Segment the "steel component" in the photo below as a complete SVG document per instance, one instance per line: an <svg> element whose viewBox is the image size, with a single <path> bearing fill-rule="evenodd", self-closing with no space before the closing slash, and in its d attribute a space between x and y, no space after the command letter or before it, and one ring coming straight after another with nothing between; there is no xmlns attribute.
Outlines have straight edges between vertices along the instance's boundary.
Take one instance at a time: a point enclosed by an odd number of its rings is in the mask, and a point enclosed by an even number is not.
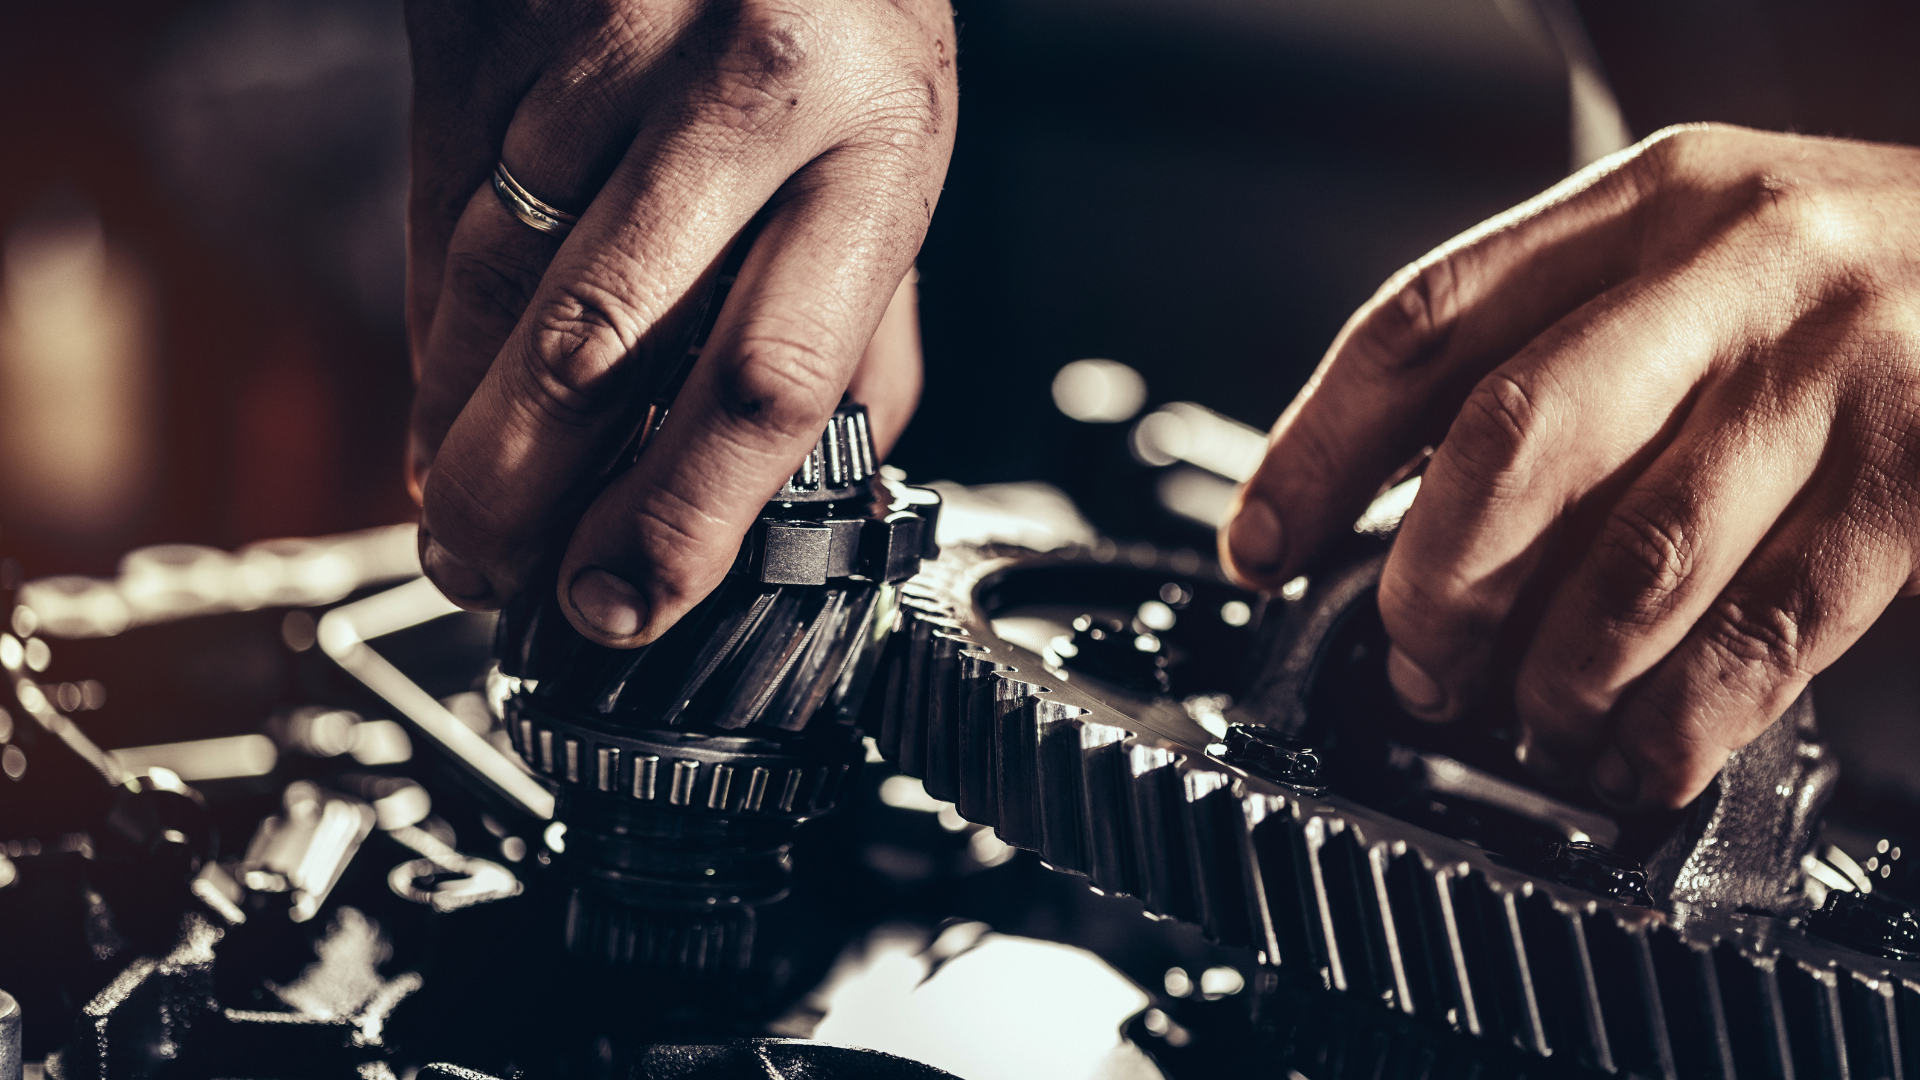
<svg viewBox="0 0 1920 1080"><path fill-rule="evenodd" d="M1703 903L1670 866L1699 864L1723 847L1724 807L1743 801L1737 764L1655 858L1651 874L1667 876L1666 911L1619 899L1632 868L1591 849L1564 843L1556 857L1567 873L1550 876L1336 794L1308 794L1205 751L1215 738L1171 703L1109 693L996 634L991 586L1021 568L1077 569L1096 561L1090 554L1035 556L972 548L951 550L902 588L902 622L864 719L887 757L968 818L1104 892L1134 895L1152 912L1197 924L1219 943L1249 947L1283 973L1472 1035L1605 1071L1657 1076L1899 1075L1920 1048L1920 963L1823 942L1782 916L1740 909L1739 897L1758 896L1780 911L1779 856L1804 841L1809 818L1772 815L1766 875L1734 876L1728 904ZM1328 582L1338 602L1300 605L1284 617L1313 637L1264 687L1292 697L1302 730L1310 716L1307 673L1328 662L1346 662L1340 635L1368 587L1351 579ZM1790 718L1750 759L1772 754L1780 799L1817 807L1832 767L1801 748L1804 726ZM1782 748L1805 768L1779 765Z"/></svg>
<svg viewBox="0 0 1920 1080"><path fill-rule="evenodd" d="M554 858L572 884L565 939L574 954L628 973L651 973L653 989L664 996L724 998L751 963L756 908L785 896L791 873L788 854L795 825L830 810L865 755L854 720L897 614L897 583L915 574L932 547L939 497L880 474L864 406L844 400L805 461L764 509L721 586L660 640L634 651L602 648L578 634L555 604L552 589L538 589L502 616L497 634L500 716L522 761L555 792L554 818L566 827Z"/></svg>
<svg viewBox="0 0 1920 1080"><path fill-rule="evenodd" d="M24 1062L22 1054L22 1017L18 1002L10 995L0 990L0 1080L23 1080Z"/></svg>
<svg viewBox="0 0 1920 1080"><path fill-rule="evenodd" d="M1540 876L1599 895L1644 906L1653 906L1647 890L1647 875L1640 863L1602 846L1588 841L1556 842L1549 844L1533 867Z"/></svg>
<svg viewBox="0 0 1920 1080"><path fill-rule="evenodd" d="M1230 724L1220 756L1226 762L1250 773L1283 785L1299 794L1318 795L1326 790L1322 762L1314 750L1269 728L1247 724Z"/></svg>
<svg viewBox="0 0 1920 1080"><path fill-rule="evenodd" d="M1850 948L1903 961L1920 961L1920 919L1910 905L1883 895L1835 889L1829 892L1823 905L1810 916L1808 927L1812 934Z"/></svg>

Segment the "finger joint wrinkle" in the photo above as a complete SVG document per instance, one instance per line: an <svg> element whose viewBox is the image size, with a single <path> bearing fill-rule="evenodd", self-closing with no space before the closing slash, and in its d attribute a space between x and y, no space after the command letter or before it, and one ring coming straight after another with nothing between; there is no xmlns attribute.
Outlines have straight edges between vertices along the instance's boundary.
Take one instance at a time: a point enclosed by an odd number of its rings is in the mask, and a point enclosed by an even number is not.
<svg viewBox="0 0 1920 1080"><path fill-rule="evenodd" d="M1735 598L1723 598L1711 609L1707 630L1716 649L1743 668L1759 668L1774 675L1800 679L1810 678L1812 673L1805 669L1803 661L1806 646L1804 621L1787 602L1744 602ZM1729 679L1737 677L1735 670L1727 670L1723 676Z"/></svg>
<svg viewBox="0 0 1920 1080"><path fill-rule="evenodd" d="M1454 455L1485 483L1492 484L1529 472L1532 461L1539 455L1546 415L1527 389L1511 377L1497 373L1484 379L1467 397L1449 435Z"/></svg>
<svg viewBox="0 0 1920 1080"><path fill-rule="evenodd" d="M760 337L742 341L735 361L721 366L716 373L715 393L718 404L727 416L739 423L784 438L808 437L834 403L827 400L835 366L821 350L797 340Z"/></svg>
<svg viewBox="0 0 1920 1080"><path fill-rule="evenodd" d="M1667 614L1692 576L1696 560L1694 537L1682 521L1657 515L1633 504L1623 504L1616 512L1616 526L1607 530L1601 542L1607 558L1618 566L1626 579L1617 590L1611 587L1617 582L1607 582L1608 593L1618 600L1617 620L1632 624L1650 623Z"/></svg>

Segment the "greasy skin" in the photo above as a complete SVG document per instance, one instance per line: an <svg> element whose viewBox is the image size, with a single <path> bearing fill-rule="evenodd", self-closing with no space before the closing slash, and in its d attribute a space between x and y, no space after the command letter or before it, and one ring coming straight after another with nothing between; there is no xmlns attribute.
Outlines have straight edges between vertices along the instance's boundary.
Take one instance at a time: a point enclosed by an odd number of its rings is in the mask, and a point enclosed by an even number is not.
<svg viewBox="0 0 1920 1080"><path fill-rule="evenodd" d="M609 646L634 647L656 638L719 582L758 510L799 464L847 389L868 406L882 455L902 430L920 394L920 351L910 271L940 190L953 142L957 104L953 18L944 0L495 0L409 0L415 76L409 243L409 321L416 380L410 459L426 574L462 607L491 610L527 587L541 562L560 552L560 605L583 635ZM760 229L707 346L641 463L599 490L607 467L634 431L646 390L680 362L697 303L728 249L757 216ZM527 227L505 210L488 183L497 159L536 197L581 217L565 241Z"/></svg>
<svg viewBox="0 0 1920 1080"><path fill-rule="evenodd" d="M1699 793L1732 752L1756 736L1895 599L1920 585L1920 150L1717 127L1669 129L1452 241L1392 278L1346 325L1311 381L1276 424L1262 469L1238 494L1221 542L1223 558L1246 581L1269 588L1300 572L1392 473L1428 445L1436 447L1384 573L1379 606L1393 643L1388 674L1408 710L1437 722L1511 705L1522 731L1522 759L1548 779L1583 783L1622 808L1677 807Z"/></svg>

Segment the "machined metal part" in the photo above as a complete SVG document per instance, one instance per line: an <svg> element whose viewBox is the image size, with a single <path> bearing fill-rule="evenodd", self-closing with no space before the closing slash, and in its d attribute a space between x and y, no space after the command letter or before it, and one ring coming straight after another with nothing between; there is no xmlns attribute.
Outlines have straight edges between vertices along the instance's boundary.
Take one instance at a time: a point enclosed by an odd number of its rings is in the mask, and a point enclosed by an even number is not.
<svg viewBox="0 0 1920 1080"><path fill-rule="evenodd" d="M897 586L933 554L939 497L880 472L864 406L843 400L803 464L766 505L722 584L663 637L633 651L603 648L575 632L548 589L535 589L503 614L496 635L498 715L523 763L554 792L554 818L566 828L555 862L572 884L564 931L569 952L628 974L666 998L698 993L724 998L752 962L757 908L785 897L792 873L788 854L795 825L832 809L865 756L854 719L897 617Z"/></svg>
<svg viewBox="0 0 1920 1080"><path fill-rule="evenodd" d="M532 699L517 709L509 730L515 748L532 768L572 791L594 793L617 800L690 812L748 816L797 822L831 808L860 753L859 741L846 737L830 741L815 740L798 746L735 736L679 733L657 729L624 730L583 724L550 714Z"/></svg>
<svg viewBox="0 0 1920 1080"><path fill-rule="evenodd" d="M1195 923L1220 944L1247 947L1285 974L1468 1034L1604 1071L1654 1076L1920 1076L1920 963L1863 952L1811 935L1790 917L1688 903L1683 882L1665 911L1569 884L1566 880L1623 881L1576 849L1561 850L1562 881L1335 794L1310 794L1231 764L1213 734L1172 704L1119 695L998 636L982 600L993 581L1021 567L1082 565L1092 558L953 547L902 587L902 622L864 718L886 757L968 818L1104 892L1136 896L1151 913Z"/></svg>
<svg viewBox="0 0 1920 1080"><path fill-rule="evenodd" d="M0 991L0 1080L21 1080L23 1073L21 1014L17 1001L4 991Z"/></svg>

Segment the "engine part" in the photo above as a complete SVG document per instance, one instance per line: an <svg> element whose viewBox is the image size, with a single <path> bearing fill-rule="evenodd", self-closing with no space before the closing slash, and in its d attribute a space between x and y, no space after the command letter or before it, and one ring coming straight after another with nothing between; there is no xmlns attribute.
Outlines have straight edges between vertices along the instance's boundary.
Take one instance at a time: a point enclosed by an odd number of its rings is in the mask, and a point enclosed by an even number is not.
<svg viewBox="0 0 1920 1080"><path fill-rule="evenodd" d="M224 611L149 622L121 637L0 639L0 660L17 689L4 738L29 764L0 782L9 858L0 864L0 985L21 996L30 1062L49 1052L48 1076L386 1075L449 1059L494 1075L619 1075L662 1048L756 1034L821 975L844 937L892 917L1019 911L1124 948L1206 949L1196 934L1007 854L1003 839L1247 951L1211 950L1127 1029L1175 1076L1251 1066L1312 1076L1638 1075L1915 1075L1916 962L1910 956L1910 837L1828 837L1814 856L1803 851L1833 772L1803 707L1686 815L1633 821L1533 784L1510 765L1510 742L1411 723L1391 710L1363 565L1378 547L1269 602L1232 587L1196 554L1105 543L1042 554L1004 546L954 546L906 582L830 576L821 585L767 582L750 550L723 595L777 598L738 636L705 611L695 658L718 636L726 652L696 689L690 652L598 653L510 612L506 664L556 665L492 678L514 722L490 727L475 680L485 664L484 621L434 605L405 616L424 582L359 597L319 618L303 610ZM89 704L102 677L117 705L166 708L174 693L142 695L129 665L179 642L177 666L247 652L249 634L305 664L299 685L266 709L244 696L223 728L188 726L216 698L138 725ZM120 762L85 737L118 729L146 764L204 763L180 749L242 736L282 744L278 761L206 774L201 800L155 785L169 800L109 821L133 793L94 765ZM420 721L411 762L361 743L384 710L456 730L510 767L516 785L559 796L556 819L486 778L498 773ZM813 671L829 689L796 730L787 665L743 661L820 628L865 628ZM861 732L925 781L853 774L816 799L807 772L858 758ZM859 527L903 511L925 522L923 497L882 482ZM832 591L872 590L871 617L819 620ZM858 516L838 499L768 511L824 523ZM386 705L331 665L345 655L361 674L387 664ZM1073 643L1081 615L1120 650L1104 657ZM635 763L652 755L652 799L634 798ZM205 803L207 839L174 815ZM739 1047L690 1053L752 1065ZM1159 987L1167 960L1129 977ZM796 974L772 991L769 957ZM749 1015L728 994L761 995Z"/></svg>
<svg viewBox="0 0 1920 1080"><path fill-rule="evenodd" d="M1361 536L1343 562L1321 572L1284 611L1268 611L1261 675L1228 716L1275 734L1210 730L1171 697L1142 697L1001 637L995 627L1015 596L1025 603L1098 575L1134 582L1134 594L1224 587L1211 570L1109 551L1039 554L954 546L902 588L903 621L866 719L887 757L968 818L1104 892L1136 896L1150 912L1197 924L1215 941L1252 948L1284 974L1465 1033L1608 1072L1666 1076L1890 1075L1920 1064L1920 966L1901 956L1897 920L1843 896L1808 929L1801 866L1835 773L1812 734L1807 700L1732 760L1707 794L1681 815L1624 821L1523 784L1506 747L1420 747L1417 739L1450 738L1399 714L1383 679L1384 639L1372 599L1383 543ZM1276 734L1281 747L1303 740L1324 754L1330 794L1276 781L1266 747Z"/></svg>
<svg viewBox="0 0 1920 1080"><path fill-rule="evenodd" d="M792 828L830 810L865 754L854 720L896 615L896 588L931 554L939 497L880 474L864 407L847 401L832 416L815 447L752 528L726 581L674 628L648 647L611 650L586 641L566 620L549 589L537 590L501 618L497 637L504 721L523 760L558 789L556 857L576 881L566 923L569 949L608 965L669 975L658 991L681 999L698 991L721 1001L752 962L756 911L787 893Z"/></svg>
<svg viewBox="0 0 1920 1080"><path fill-rule="evenodd" d="M0 1080L21 1080L24 1069L24 1060L22 1054L22 1030L20 1009L16 999L0 990Z"/></svg>

